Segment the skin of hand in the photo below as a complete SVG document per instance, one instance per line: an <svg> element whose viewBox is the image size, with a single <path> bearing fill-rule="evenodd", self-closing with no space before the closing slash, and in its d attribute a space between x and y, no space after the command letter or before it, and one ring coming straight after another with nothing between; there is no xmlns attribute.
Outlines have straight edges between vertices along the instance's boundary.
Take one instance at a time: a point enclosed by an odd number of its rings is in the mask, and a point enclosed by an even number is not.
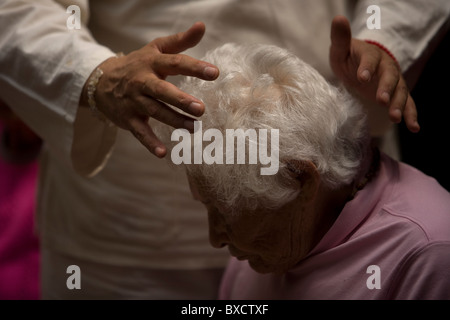
<svg viewBox="0 0 450 320"><path fill-rule="evenodd" d="M192 132L194 128L194 119L175 111L177 108L195 117L201 116L205 109L203 102L177 88L176 86L165 80L167 76L176 75L194 76L206 80L213 80L218 77L219 71L217 67L204 61L201 61L179 53L198 44L205 33L205 25L201 22L196 22L187 31L155 39L145 46L122 57L113 57L104 61L99 66L103 73L97 85L95 94L96 106L106 117L119 127L130 131L151 153L161 158L166 155L167 150L163 143L156 137L148 122L151 117L175 128L185 128ZM79 106L88 106L87 89L89 78L83 89Z"/></svg>
<svg viewBox="0 0 450 320"><path fill-rule="evenodd" d="M348 87L353 89L362 96L373 101L374 100L384 106L388 107L390 120L395 123L399 123L403 118L408 129L412 132L418 132L420 127L417 121L417 110L399 66L386 52L377 46L364 41L352 38L350 25L347 19L343 16L337 16L332 20L331 31L330 64L332 69L336 76Z"/></svg>

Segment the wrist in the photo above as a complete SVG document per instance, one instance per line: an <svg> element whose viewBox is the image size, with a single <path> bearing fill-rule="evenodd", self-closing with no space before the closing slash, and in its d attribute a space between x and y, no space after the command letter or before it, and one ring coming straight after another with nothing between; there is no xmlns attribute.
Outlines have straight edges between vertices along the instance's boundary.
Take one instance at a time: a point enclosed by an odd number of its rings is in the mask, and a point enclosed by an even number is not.
<svg viewBox="0 0 450 320"><path fill-rule="evenodd" d="M90 75L84 85L80 99L80 106L83 107L90 108L94 116L98 118L103 121L108 122L108 120L102 112L98 108L98 92L99 84L102 79L105 73L109 73L112 64L111 62L117 58L123 56L123 53L119 53L114 57L108 58L95 68Z"/></svg>
<svg viewBox="0 0 450 320"><path fill-rule="evenodd" d="M380 43L376 41L365 39L367 40L363 40L367 43L374 45L378 47L390 56L394 61L398 66L399 64L397 60L390 50L388 50L385 46Z"/></svg>

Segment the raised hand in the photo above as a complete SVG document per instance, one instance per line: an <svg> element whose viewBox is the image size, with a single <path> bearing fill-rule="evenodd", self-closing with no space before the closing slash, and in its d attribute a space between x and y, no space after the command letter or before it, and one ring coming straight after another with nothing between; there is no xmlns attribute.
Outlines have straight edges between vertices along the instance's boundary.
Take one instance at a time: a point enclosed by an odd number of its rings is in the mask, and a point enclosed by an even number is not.
<svg viewBox="0 0 450 320"><path fill-rule="evenodd" d="M412 132L418 132L420 127L417 121L417 110L398 64L389 54L379 47L361 40L352 38L350 25L347 19L342 16L336 16L332 22L331 31L330 64L333 71L336 75L347 87L351 88L365 98L375 101L384 106L388 107L390 120L395 123L399 123L403 117L407 127Z"/></svg>
<svg viewBox="0 0 450 320"><path fill-rule="evenodd" d="M149 151L159 157L164 157L167 151L166 147L154 134L148 122L150 117L176 128L184 128L193 131L193 119L178 112L176 108L183 111L192 116L201 116L204 112L204 105L201 101L177 88L176 86L165 80L168 75L181 75L192 76L207 80L215 80L219 74L218 68L211 64L179 53L198 44L205 32L205 25L199 21L186 31L165 37L157 38L140 49L122 57L108 59L99 66L104 71L98 83L95 94L96 105L97 109L116 125L131 132ZM87 84L86 83L81 105L86 105Z"/></svg>

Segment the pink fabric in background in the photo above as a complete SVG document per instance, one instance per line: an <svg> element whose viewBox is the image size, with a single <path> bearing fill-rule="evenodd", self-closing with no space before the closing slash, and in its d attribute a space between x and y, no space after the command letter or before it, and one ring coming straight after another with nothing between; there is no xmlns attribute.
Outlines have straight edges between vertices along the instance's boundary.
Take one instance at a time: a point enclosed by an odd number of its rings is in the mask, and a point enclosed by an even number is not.
<svg viewBox="0 0 450 320"><path fill-rule="evenodd" d="M35 231L35 224L34 220L36 181L38 168L37 161L33 161L27 164L14 164L6 162L0 156L0 300L35 300L40 298L39 275L39 258L40 260L38 241Z"/></svg>

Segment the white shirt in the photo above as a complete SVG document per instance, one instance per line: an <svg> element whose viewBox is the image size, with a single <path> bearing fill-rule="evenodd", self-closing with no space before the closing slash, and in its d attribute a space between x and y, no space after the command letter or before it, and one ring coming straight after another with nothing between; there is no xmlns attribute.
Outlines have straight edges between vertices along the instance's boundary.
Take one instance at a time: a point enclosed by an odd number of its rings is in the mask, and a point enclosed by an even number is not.
<svg viewBox="0 0 450 320"><path fill-rule="evenodd" d="M407 70L422 54L433 37L447 26L450 2L446 0L424 1L358 1L334 1L204 0L190 1L98 0L94 1L0 0L0 97L47 143L42 155L38 204L39 228L43 246L59 252L90 260L119 265L174 269L224 266L228 252L211 248L209 244L206 210L192 199L183 171L173 169L166 161L155 158L129 133L114 127L107 127L92 116L89 110L77 107L82 87L95 67L118 51L126 53L138 49L155 38L183 31L198 20L205 22L207 31L199 45L184 53L200 59L206 50L227 42L264 42L286 47L311 64L328 79L334 79L328 61L330 22L337 13L351 18L354 37L376 40L383 44L396 56L403 70ZM71 13L66 13L66 7L74 4L80 6L83 24L80 30L69 30L65 24ZM367 30L368 6L378 3L381 9L381 30ZM172 77L170 81L177 83L180 77Z"/></svg>

